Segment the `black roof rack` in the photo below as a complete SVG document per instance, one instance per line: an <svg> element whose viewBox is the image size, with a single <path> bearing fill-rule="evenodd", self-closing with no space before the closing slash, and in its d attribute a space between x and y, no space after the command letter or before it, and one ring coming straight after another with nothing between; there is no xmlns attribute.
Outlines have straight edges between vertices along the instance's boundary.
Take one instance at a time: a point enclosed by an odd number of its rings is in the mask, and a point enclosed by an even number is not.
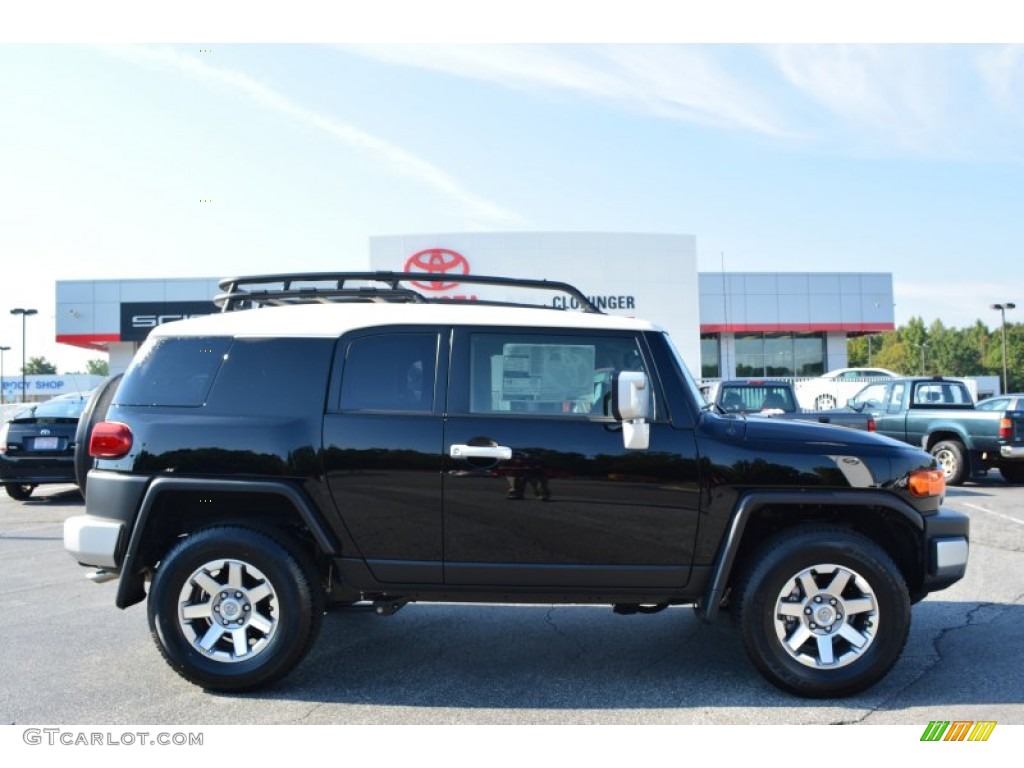
<svg viewBox="0 0 1024 768"><path fill-rule="evenodd" d="M220 293L214 297L213 302L225 312L271 305L348 302L464 303L509 306L553 307L543 304L428 296L416 289L414 284L451 283L498 286L541 290L565 294L573 299L583 312L603 314L577 287L565 282L477 275L441 275L434 273L371 271L363 272L289 273L225 278L219 282ZM379 288L365 283L383 284Z"/></svg>

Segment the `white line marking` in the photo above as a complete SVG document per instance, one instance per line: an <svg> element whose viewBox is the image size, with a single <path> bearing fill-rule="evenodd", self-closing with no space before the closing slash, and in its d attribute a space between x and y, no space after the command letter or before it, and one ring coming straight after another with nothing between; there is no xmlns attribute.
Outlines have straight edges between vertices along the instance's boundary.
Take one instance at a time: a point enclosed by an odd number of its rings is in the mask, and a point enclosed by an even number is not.
<svg viewBox="0 0 1024 768"><path fill-rule="evenodd" d="M980 506L968 503L964 503L964 506L977 510L985 512L1003 519L1020 525L1024 525L1024 521L990 510Z"/></svg>

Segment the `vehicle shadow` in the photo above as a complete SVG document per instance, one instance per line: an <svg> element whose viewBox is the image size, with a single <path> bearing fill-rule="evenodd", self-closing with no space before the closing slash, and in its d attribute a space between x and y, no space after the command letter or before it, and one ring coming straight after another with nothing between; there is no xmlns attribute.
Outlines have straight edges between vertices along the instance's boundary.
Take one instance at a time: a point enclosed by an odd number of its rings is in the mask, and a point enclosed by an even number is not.
<svg viewBox="0 0 1024 768"><path fill-rule="evenodd" d="M52 488L48 486L36 487L33 495L19 503L26 506L84 506L84 499L76 486L63 486Z"/></svg>
<svg viewBox="0 0 1024 768"><path fill-rule="evenodd" d="M933 705L1023 703L1020 689L1006 681L1021 678L1016 653L994 661L989 647L994 630L1004 647L1019 647L1024 638L1024 605L925 601L914 608L914 624L904 655L891 672L869 691L846 699L806 700L783 693L764 681L746 657L739 637L726 617L710 627L701 623L689 608L673 608L656 615L618 616L605 607L409 605L394 617L383 619L367 611L330 613L310 656L284 681L262 693L238 696L314 702L417 707L488 709L605 710L721 707L885 709Z"/></svg>

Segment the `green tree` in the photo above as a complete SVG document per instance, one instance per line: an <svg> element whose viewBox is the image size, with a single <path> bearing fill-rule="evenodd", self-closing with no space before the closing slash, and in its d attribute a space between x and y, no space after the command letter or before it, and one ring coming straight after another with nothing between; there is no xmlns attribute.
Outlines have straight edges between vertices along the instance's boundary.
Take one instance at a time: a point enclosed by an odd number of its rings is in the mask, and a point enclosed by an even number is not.
<svg viewBox="0 0 1024 768"><path fill-rule="evenodd" d="M88 360L86 364L86 372L92 375L109 376L109 366L108 361L99 359Z"/></svg>
<svg viewBox="0 0 1024 768"><path fill-rule="evenodd" d="M57 373L57 367L48 361L43 357L34 357L29 359L24 368L25 375L52 375Z"/></svg>

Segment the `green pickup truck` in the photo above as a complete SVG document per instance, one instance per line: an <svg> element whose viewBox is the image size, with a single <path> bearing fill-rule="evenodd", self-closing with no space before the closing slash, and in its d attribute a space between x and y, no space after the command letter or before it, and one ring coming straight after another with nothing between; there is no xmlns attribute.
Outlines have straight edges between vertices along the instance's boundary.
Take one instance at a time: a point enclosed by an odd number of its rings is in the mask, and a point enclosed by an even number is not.
<svg viewBox="0 0 1024 768"><path fill-rule="evenodd" d="M962 381L939 377L894 379L868 384L846 403L851 411L872 415L877 433L922 447L934 456L943 470L948 485L960 485L967 479L984 475L990 468L998 468L1005 479L1012 483L1024 482L1024 411L988 411L976 409L970 392Z"/></svg>

